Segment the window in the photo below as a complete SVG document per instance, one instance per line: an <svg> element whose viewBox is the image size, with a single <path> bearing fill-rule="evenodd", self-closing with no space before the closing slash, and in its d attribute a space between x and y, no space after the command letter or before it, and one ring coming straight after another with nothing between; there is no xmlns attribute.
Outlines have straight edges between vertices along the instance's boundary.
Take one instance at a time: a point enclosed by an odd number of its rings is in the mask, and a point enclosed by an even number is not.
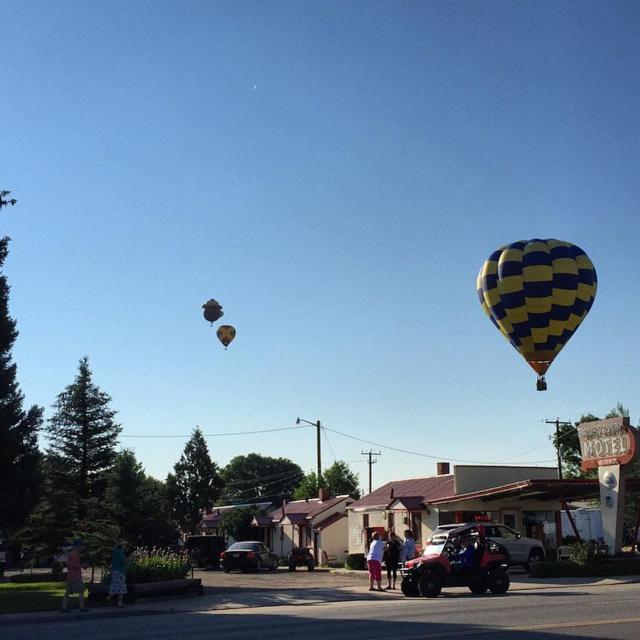
<svg viewBox="0 0 640 640"><path fill-rule="evenodd" d="M515 533L510 529L506 527L496 527L498 533L501 538L510 539L515 539L516 537Z"/></svg>
<svg viewBox="0 0 640 640"><path fill-rule="evenodd" d="M369 527L369 514L363 514L363 528L365 529Z"/></svg>
<svg viewBox="0 0 640 640"><path fill-rule="evenodd" d="M414 537L416 544L421 544L421 534L422 514L419 512L411 512L411 527Z"/></svg>
<svg viewBox="0 0 640 640"><path fill-rule="evenodd" d="M396 515L392 512L388 512L388 519L387 517L388 525L388 530L394 530L394 515Z"/></svg>

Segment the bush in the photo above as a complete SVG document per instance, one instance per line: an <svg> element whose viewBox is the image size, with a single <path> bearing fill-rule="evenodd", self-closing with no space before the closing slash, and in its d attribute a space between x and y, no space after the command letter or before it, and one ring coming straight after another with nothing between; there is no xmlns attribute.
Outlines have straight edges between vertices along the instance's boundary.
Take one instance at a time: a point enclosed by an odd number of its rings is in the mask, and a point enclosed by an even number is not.
<svg viewBox="0 0 640 640"><path fill-rule="evenodd" d="M530 569L530 576L534 578L578 577L582 577L587 575L585 568L570 561L565 561L553 562L546 561L532 565Z"/></svg>
<svg viewBox="0 0 640 640"><path fill-rule="evenodd" d="M152 548L154 549L137 548L129 557L126 572L126 579L128 584L155 582L186 578L192 566L183 555L164 549ZM103 579L105 583L110 581L110 575L106 574Z"/></svg>
<svg viewBox="0 0 640 640"><path fill-rule="evenodd" d="M357 553L355 554L348 554L346 560L346 566L348 569L361 570L365 570L365 557L363 553Z"/></svg>
<svg viewBox="0 0 640 640"><path fill-rule="evenodd" d="M569 560L579 566L584 567L589 567L604 561L608 554L608 547L604 543L594 540L589 540L585 541L579 541L569 546Z"/></svg>

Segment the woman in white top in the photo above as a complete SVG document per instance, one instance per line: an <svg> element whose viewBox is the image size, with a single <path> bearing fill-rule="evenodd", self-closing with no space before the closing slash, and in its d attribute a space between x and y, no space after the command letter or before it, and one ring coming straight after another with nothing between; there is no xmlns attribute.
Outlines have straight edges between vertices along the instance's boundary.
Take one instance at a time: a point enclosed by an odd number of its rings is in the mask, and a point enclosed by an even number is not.
<svg viewBox="0 0 640 640"><path fill-rule="evenodd" d="M367 563L369 572L370 584L369 591L374 591L374 580L377 584L377 591L384 591L381 586L381 570L385 544L381 537L379 532L374 532L367 556Z"/></svg>

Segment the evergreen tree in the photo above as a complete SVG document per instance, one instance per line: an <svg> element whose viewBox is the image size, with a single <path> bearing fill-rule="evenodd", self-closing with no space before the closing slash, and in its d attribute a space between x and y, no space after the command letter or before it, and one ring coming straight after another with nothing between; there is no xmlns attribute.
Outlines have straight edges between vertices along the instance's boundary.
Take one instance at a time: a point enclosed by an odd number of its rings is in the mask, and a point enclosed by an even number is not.
<svg viewBox="0 0 640 640"><path fill-rule="evenodd" d="M177 529L172 523L166 488L162 482L147 476L132 450L126 449L118 454L113 466L108 475L104 506L112 519L118 526L121 536L132 545L150 547L170 544L177 539Z"/></svg>
<svg viewBox="0 0 640 640"><path fill-rule="evenodd" d="M205 439L200 429L196 428L187 444L181 457L174 467L174 473L169 475L167 479L167 487L174 517L178 524L185 533L195 533L202 517L201 513L203 509L212 506L219 496L224 483L218 469L217 465L211 460Z"/></svg>
<svg viewBox="0 0 640 640"><path fill-rule="evenodd" d="M16 379L16 364L12 362L11 350L18 335L15 320L10 317L8 308L10 287L2 270L8 253L9 238L5 236L0 241L0 537L11 537L25 522L39 496L41 482L40 465L41 457L38 449L37 436L42 423L42 408L33 405L27 412L23 410L24 397ZM10 192L3 189L0 193L0 210L6 206L15 204L15 199L8 198Z"/></svg>
<svg viewBox="0 0 640 640"><path fill-rule="evenodd" d="M51 473L51 488L55 493L66 497L68 515L72 522L84 521L87 516L90 501L103 499L106 483L106 472L111 468L116 456L117 437L122 428L114 420L116 413L110 406L111 398L94 384L87 356L80 359L77 377L58 397L54 406L55 412L48 422L47 431L50 444L48 451Z"/></svg>

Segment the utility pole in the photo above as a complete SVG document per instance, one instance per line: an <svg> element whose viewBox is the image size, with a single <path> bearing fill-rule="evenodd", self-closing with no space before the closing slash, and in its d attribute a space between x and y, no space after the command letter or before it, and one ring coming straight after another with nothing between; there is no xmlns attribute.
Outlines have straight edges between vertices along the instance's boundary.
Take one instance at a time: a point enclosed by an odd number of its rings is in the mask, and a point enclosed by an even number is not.
<svg viewBox="0 0 640 640"><path fill-rule="evenodd" d="M369 452L361 451L362 455L368 456L369 478L369 493L373 492L372 491L372 465L378 462L377 460L373 460L373 456L380 456L382 452L375 452L372 450L367 451Z"/></svg>
<svg viewBox="0 0 640 640"><path fill-rule="evenodd" d="M316 420L317 440L317 480L318 488L325 485L322 481L321 464L321 425L320 420Z"/></svg>
<svg viewBox="0 0 640 640"><path fill-rule="evenodd" d="M321 453L321 424L320 420L313 422L298 417L296 421L296 425L300 425L301 423L305 423L316 428L317 462L317 477L318 487L322 486L321 479L322 481Z"/></svg>
<svg viewBox="0 0 640 640"><path fill-rule="evenodd" d="M560 421L558 417L556 420L546 420L545 422L548 424L554 424L556 428L556 445L557 455L558 471L559 479L562 480L563 478L562 474L561 457L560 431L560 426L573 426L572 422Z"/></svg>

